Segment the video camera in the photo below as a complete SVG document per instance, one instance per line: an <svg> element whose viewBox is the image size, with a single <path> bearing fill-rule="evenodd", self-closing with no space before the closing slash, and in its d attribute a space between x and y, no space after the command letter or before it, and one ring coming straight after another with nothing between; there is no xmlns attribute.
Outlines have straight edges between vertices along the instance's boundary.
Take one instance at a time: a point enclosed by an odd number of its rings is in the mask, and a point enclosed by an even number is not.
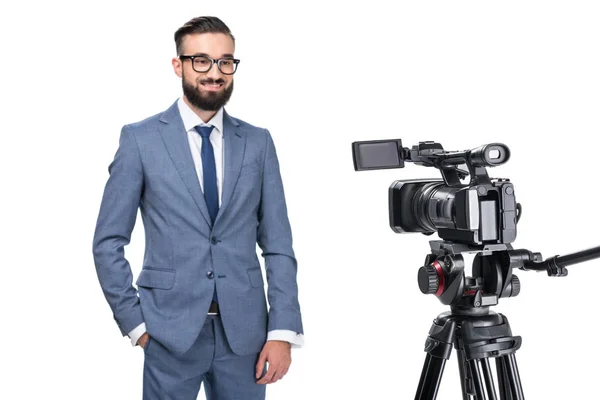
<svg viewBox="0 0 600 400"><path fill-rule="evenodd" d="M507 179L490 179L485 168L501 165L510 159L510 151L506 145L499 143L487 144L471 150L446 152L440 143L429 141L421 142L410 149L402 147L401 139L389 140L361 141L353 143L353 155L355 171L392 168L403 168L405 161L428 167L435 167L441 171L443 179L426 180L422 179L408 180L395 180L389 189L389 212L390 226L395 233L420 232L427 235L437 232L440 238L445 240L469 245L504 244L513 242L516 238L517 226L522 207L516 202L513 184ZM467 184L463 183L468 174L471 179ZM467 171L460 169L461 165L466 165Z"/></svg>

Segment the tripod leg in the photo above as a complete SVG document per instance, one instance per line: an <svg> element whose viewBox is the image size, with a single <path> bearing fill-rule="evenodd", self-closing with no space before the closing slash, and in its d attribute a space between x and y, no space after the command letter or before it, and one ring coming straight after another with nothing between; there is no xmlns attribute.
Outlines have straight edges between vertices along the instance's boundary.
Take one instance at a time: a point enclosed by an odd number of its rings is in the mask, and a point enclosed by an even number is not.
<svg viewBox="0 0 600 400"><path fill-rule="evenodd" d="M488 359L483 359L475 360L469 360L469 366L470 366L473 379L473 385L475 390L476 400L497 400L497 398L494 383Z"/></svg>
<svg viewBox="0 0 600 400"><path fill-rule="evenodd" d="M474 392L472 386L472 379L470 375L470 371L468 366L465 361L464 351L462 349L458 349L457 354L459 369L461 384L463 400L470 400Z"/></svg>
<svg viewBox="0 0 600 400"><path fill-rule="evenodd" d="M489 400L497 400L494 383L492 374L490 368L489 360L487 359L480 360L483 374L485 383L487 389Z"/></svg>
<svg viewBox="0 0 600 400"><path fill-rule="evenodd" d="M496 365L498 380L498 384L500 400L513 400L511 393L506 366L506 359L505 361L506 356L503 356L496 358Z"/></svg>
<svg viewBox="0 0 600 400"><path fill-rule="evenodd" d="M509 355L505 356L505 362L506 370L510 386L511 393L513 397L513 400L524 400L524 395L521 383L515 355L513 353Z"/></svg>
<svg viewBox="0 0 600 400"><path fill-rule="evenodd" d="M437 358L427 353L415 398L415 400L434 400L436 399L446 360L443 358Z"/></svg>
<svg viewBox="0 0 600 400"><path fill-rule="evenodd" d="M456 324L454 320L444 313L437 317L431 328L425 344L425 351L427 354L424 364L416 394L415 400L434 400L436 399L444 368L446 362L450 357L454 340Z"/></svg>
<svg viewBox="0 0 600 400"><path fill-rule="evenodd" d="M473 385L475 390L476 400L487 400L483 385L482 378L481 370L479 365L478 360L473 359L468 361L469 367L470 367L473 380Z"/></svg>

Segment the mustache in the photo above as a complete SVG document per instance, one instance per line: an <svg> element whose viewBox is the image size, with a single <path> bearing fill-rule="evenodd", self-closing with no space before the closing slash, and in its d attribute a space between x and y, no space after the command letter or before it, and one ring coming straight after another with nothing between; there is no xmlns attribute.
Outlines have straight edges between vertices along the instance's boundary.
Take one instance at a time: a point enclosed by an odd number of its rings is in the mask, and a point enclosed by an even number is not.
<svg viewBox="0 0 600 400"><path fill-rule="evenodd" d="M203 79L198 82L201 84L224 84L225 82L226 81L220 78L215 80L211 78L207 78L209 79Z"/></svg>

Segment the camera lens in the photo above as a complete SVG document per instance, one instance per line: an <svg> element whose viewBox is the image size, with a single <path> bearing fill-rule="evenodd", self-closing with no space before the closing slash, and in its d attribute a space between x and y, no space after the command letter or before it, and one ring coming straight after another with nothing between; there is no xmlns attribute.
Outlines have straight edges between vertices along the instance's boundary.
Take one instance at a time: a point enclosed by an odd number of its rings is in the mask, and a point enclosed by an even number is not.
<svg viewBox="0 0 600 400"><path fill-rule="evenodd" d="M417 192L413 199L413 213L421 228L427 231L436 231L440 228L450 228L454 227L454 204L455 194L458 189L448 187L441 183L436 182L423 185Z"/></svg>
<svg viewBox="0 0 600 400"><path fill-rule="evenodd" d="M440 180L413 180L409 181L395 181L390 188L390 226L396 233L409 232L419 232L428 234L435 232L440 228L455 227L453 217L455 213L454 206L455 193L460 189L448 187Z"/></svg>

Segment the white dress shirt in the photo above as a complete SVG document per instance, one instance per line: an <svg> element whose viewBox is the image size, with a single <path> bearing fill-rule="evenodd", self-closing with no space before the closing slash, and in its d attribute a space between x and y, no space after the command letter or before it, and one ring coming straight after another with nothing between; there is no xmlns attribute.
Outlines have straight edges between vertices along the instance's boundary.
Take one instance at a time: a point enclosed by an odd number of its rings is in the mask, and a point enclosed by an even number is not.
<svg viewBox="0 0 600 400"><path fill-rule="evenodd" d="M193 160L201 188L203 191L203 175L201 155L202 138L195 129L196 126L201 125L214 127L210 135L210 141L213 147L216 166L219 206L221 205L224 162L223 119L223 108L219 109L207 124L184 102L183 98L179 98L177 105L186 131ZM304 339L303 334L298 333L288 330L274 330L268 332L267 341L276 340L289 342L294 347L299 347L303 345ZM146 331L145 323L142 323L131 331L128 335L131 339L132 346L136 346L139 339Z"/></svg>

